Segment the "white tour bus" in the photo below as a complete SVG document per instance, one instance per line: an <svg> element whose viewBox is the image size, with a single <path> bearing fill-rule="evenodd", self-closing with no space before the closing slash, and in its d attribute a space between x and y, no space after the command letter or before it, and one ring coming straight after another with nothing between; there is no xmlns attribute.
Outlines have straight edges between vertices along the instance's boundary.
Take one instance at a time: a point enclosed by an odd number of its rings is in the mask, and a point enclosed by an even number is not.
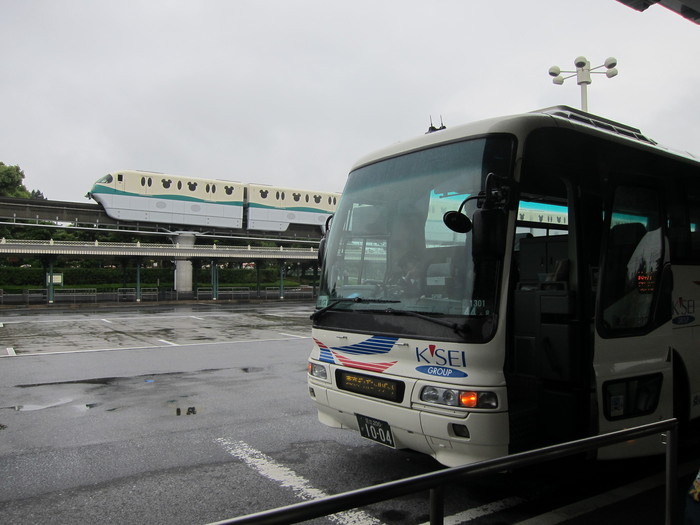
<svg viewBox="0 0 700 525"><path fill-rule="evenodd" d="M323 263L317 308L312 317L314 346L310 357L308 383L321 423L360 431L362 436L391 447L411 449L429 454L445 465L453 466L674 417L683 422L700 416L700 311L696 312L696 297L700 300L700 160L659 146L634 128L563 106L526 114L493 119L431 133L386 149L360 160L352 170L320 252ZM634 456L663 451L660 436L600 449L598 458Z"/></svg>

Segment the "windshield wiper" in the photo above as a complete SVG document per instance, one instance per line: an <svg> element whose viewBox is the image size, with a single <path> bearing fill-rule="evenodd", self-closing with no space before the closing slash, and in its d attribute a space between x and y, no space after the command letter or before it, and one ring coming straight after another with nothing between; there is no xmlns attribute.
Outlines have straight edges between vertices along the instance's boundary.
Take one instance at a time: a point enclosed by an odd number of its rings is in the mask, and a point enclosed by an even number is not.
<svg viewBox="0 0 700 525"><path fill-rule="evenodd" d="M371 304L394 303L398 303L401 301L397 300L369 299L365 299L360 297L355 297L353 298L340 298L335 300L331 302L326 306L314 312L310 317L311 320L314 320L321 316L326 312L336 307L337 305L345 303L362 303Z"/></svg>
<svg viewBox="0 0 700 525"><path fill-rule="evenodd" d="M397 310L392 308L388 308L383 311L390 314L399 315L405 315L414 317L443 326L450 328L456 333L462 336L464 336L470 332L466 325L461 325L441 319L416 312L407 310Z"/></svg>

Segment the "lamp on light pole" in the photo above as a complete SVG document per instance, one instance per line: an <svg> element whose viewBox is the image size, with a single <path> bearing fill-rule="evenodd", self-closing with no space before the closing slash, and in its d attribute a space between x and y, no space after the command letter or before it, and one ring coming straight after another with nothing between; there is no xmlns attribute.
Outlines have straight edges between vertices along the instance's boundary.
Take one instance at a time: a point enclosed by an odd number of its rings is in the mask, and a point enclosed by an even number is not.
<svg viewBox="0 0 700 525"><path fill-rule="evenodd" d="M603 65L591 68L590 63L585 57L580 56L575 59L574 64L577 70L573 71L563 71L557 66L552 66L549 70L549 75L553 77L553 84L562 85L566 79L572 78L575 76L577 80L577 84L581 86L581 109L586 112L588 111L587 91L587 87L591 82L591 74L605 74L608 78L612 78L618 74L617 65L617 60L612 57L607 58ZM604 67L607 71L595 71ZM571 74L563 78L562 73Z"/></svg>

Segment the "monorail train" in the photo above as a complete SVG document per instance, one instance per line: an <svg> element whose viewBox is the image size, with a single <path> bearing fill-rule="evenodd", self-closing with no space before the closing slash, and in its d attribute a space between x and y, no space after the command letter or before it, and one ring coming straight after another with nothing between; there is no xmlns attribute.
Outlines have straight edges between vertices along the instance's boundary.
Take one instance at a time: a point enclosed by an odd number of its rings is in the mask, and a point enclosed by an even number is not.
<svg viewBox="0 0 700 525"><path fill-rule="evenodd" d="M187 177L144 171L127 170L112 172L98 180L87 195L102 205L107 215L117 220L249 230L282 232L307 229L322 230L328 217L335 211L340 194L336 193L301 190L257 184Z"/></svg>

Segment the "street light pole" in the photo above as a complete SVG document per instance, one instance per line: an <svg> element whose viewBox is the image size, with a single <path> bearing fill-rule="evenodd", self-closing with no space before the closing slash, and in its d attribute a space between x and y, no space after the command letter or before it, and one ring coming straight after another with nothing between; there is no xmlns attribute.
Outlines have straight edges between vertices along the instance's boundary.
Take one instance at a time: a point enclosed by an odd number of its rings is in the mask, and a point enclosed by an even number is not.
<svg viewBox="0 0 700 525"><path fill-rule="evenodd" d="M549 75L553 77L553 84L562 85L566 79L576 77L577 83L581 88L581 108L584 112L588 112L587 88L591 81L591 73L604 74L609 78L616 76L619 72L616 68L617 60L612 57L607 58L604 64L593 68L590 67L590 63L584 56L580 56L575 59L574 64L577 70L573 71L563 71L557 66L552 66L549 70ZM605 67L607 71L597 71L595 70ZM566 77L562 77L562 73L571 74Z"/></svg>

